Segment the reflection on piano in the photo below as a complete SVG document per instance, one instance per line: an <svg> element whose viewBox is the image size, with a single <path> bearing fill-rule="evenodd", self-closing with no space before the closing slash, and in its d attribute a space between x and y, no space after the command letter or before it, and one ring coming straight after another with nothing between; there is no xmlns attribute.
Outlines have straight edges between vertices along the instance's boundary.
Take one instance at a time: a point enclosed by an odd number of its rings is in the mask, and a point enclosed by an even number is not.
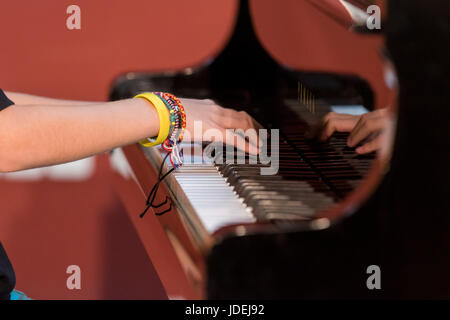
<svg viewBox="0 0 450 320"><path fill-rule="evenodd" d="M371 216L354 216L347 218L345 224L336 222L352 213L360 203L345 200L368 173L374 161L374 155L357 155L353 149L346 146L347 134L335 134L328 142L320 144L304 137L323 115L337 105L364 106L370 109L374 107L374 95L369 85L362 79L354 76L308 72L296 72L282 67L266 53L254 33L247 1L242 1L235 30L227 47L210 64L193 71L164 74L130 74L117 80L111 95L112 99L128 98L142 91L167 91L183 97L211 98L224 106L246 110L267 128L280 128L279 172L274 176L261 176L259 172L260 164L218 164L212 161L188 159L184 167L168 176L162 184L156 198L162 206L152 211L168 210L162 215L147 214L143 219L139 219L146 197L157 180L164 154L159 148L144 148L134 144L113 152L113 157L119 172L115 185L170 298L217 298L320 297L368 295L362 275L369 264L363 252L374 244L369 232L358 239L360 223L373 223ZM355 232L353 220L360 220ZM163 173L171 167L166 163ZM342 278L336 277L338 269Z"/></svg>

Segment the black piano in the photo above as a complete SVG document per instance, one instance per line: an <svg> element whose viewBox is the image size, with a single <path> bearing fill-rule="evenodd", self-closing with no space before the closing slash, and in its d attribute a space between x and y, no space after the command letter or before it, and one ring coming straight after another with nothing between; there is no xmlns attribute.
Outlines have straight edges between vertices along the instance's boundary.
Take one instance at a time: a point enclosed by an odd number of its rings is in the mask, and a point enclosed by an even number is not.
<svg viewBox="0 0 450 320"><path fill-rule="evenodd" d="M111 100L129 98L142 91L167 91L181 97L212 99L223 106L247 111L267 129L280 129L276 138L279 145L279 171L273 175L260 175L260 169L268 164L251 163L249 157L242 163L219 161L226 155L216 151L208 162L186 156L184 166L167 176L160 184L154 201L156 205L140 218L148 196L160 177L170 169L161 149L131 145L111 153L117 172L115 186L170 298L205 299L244 298L365 298L450 296L448 274L443 268L449 264L449 251L441 252L450 245L448 229L450 213L448 180L449 170L440 171L449 160L448 131L446 137L447 145L436 142L428 146L418 127L410 127L414 121L430 119L437 132L445 127L442 117L427 113L423 118L417 115L423 106L418 106L419 97L409 84L412 80L399 77L401 89L398 106L399 118L395 145L389 158L374 154L360 155L346 145L347 133L336 133L327 142L319 143L309 134L327 112L343 108L351 112L372 111L377 105L377 97L383 94L362 76L363 72L357 68L348 74L296 69L275 60L262 44L255 30L251 8L256 2L242 0L234 31L224 51L205 65L183 71L162 73L131 73L117 79L111 91ZM392 34L388 44L395 63L405 64L403 53L398 44L404 37L391 17ZM313 10L341 25L349 22L321 1L314 4L304 0ZM368 289L368 267L376 265L382 271L382 289ZM448 93L445 98L434 95L433 105L438 113L449 115ZM390 5L391 16L400 13L406 0ZM347 25L348 33L365 31L359 37L372 37L369 31ZM433 154L441 157L431 167L424 157L431 158ZM205 146L186 143L182 146L186 151ZM365 6L365 1L349 1L356 8ZM378 65L383 66L383 51L380 46ZM436 89L422 82L424 92ZM427 131L426 139L435 139L434 132ZM448 44L439 50L448 53Z"/></svg>

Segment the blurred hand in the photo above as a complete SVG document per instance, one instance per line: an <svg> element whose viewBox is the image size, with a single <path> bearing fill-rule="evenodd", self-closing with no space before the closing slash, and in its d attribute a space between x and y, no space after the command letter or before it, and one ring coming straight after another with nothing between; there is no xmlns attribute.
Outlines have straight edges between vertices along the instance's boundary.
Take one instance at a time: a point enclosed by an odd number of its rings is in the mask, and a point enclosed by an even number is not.
<svg viewBox="0 0 450 320"><path fill-rule="evenodd" d="M325 116L322 122L319 137L321 141L327 140L335 132L350 132L347 143L349 147L356 147L356 152L360 154L370 153L379 149L383 140L383 134L387 118L387 109L381 109L359 116L350 115L346 114L330 113Z"/></svg>
<svg viewBox="0 0 450 320"><path fill-rule="evenodd" d="M241 129L245 131L249 129L259 130L263 127L244 111L236 111L232 109L224 108L218 105L214 101L207 99L203 100L191 99L180 99L185 109L187 119L186 130L190 132L191 140L198 141L210 140L222 142L231 141L235 141L234 145L245 144L245 151L252 154L259 154L258 146L259 142L257 135L246 138L227 129ZM201 132L193 129L196 121L201 121L202 128ZM213 133L212 138L209 133Z"/></svg>

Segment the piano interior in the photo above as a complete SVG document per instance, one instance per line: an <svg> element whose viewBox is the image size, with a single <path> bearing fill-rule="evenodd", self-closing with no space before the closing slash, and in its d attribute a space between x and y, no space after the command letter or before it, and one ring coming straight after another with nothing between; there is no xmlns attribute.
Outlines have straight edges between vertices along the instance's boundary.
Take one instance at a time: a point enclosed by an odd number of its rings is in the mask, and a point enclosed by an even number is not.
<svg viewBox="0 0 450 320"><path fill-rule="evenodd" d="M247 155L241 163L223 161L226 154L220 146L208 159L185 156L184 166L168 175L160 184L155 199L157 205L140 218L146 199L159 178L170 170L170 163L164 160L165 152L161 149L130 145L113 152L112 157L118 172L115 186L170 298L204 299L227 298L283 298L378 297L378 292L368 291L365 284L366 267L381 262L378 247L380 221L374 213L378 205L376 187L383 175L383 160L376 154L359 155L346 144L348 133L336 133L326 142L319 142L310 135L326 113L332 111L361 114L385 105L394 94L386 85L384 79L381 34L372 35L360 26L356 35L353 16L347 12L341 1L285 1L277 8L269 1L247 1L241 0L233 33L219 54L202 65L183 70L162 72L131 72L118 78L111 89L111 100L129 98L142 91L166 91L182 97L214 100L223 106L246 111L268 129L280 129L276 138L279 145L279 171L273 175L260 175L260 169L271 165L252 161ZM323 24L327 29L327 36L315 41L310 40L316 27L323 32ZM205 144L183 143L185 154L196 148L204 151ZM346 1L356 8L367 6L368 1ZM298 22L294 30L288 29L290 18ZM294 12L285 13L288 8L295 8ZM282 39L283 53L278 52ZM283 37L277 36L277 32L285 32Z"/></svg>

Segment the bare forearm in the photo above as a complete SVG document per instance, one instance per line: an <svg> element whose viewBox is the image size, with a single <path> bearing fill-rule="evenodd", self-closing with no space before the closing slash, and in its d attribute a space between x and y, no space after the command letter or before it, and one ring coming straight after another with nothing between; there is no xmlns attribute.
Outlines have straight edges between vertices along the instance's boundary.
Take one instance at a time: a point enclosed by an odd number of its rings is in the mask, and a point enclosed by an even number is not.
<svg viewBox="0 0 450 320"><path fill-rule="evenodd" d="M99 103L92 105L69 105L65 106L47 105L14 105L0 112L0 159L3 171L12 171L72 161L106 151L116 147L133 143L145 137L158 135L159 127L159 120L155 109L146 101L142 99L132 99L106 103Z"/></svg>
<svg viewBox="0 0 450 320"><path fill-rule="evenodd" d="M101 102L78 101L70 100L58 99L43 97L38 96L29 94L12 92L5 92L8 97L17 105L44 105L51 106L55 105L62 106L67 105L71 106L80 105L88 105L97 104Z"/></svg>
<svg viewBox="0 0 450 320"><path fill-rule="evenodd" d="M136 142L143 138L156 136L159 131L159 118L155 108L148 101L141 99L133 99L104 103L85 102L60 100L8 92L7 96L16 103L0 112L0 172L13 171L68 162L104 152L114 148ZM211 100L181 99L187 116L186 133L191 132L190 139L202 140L206 131L213 129L221 134L222 140L220 136L214 137L222 141L230 135L227 129L253 130L262 127L246 113L220 107ZM245 146L245 150L254 154L258 154L258 138L247 140L239 135L231 133L233 140L241 141ZM195 124L197 120L202 122L202 131L196 133Z"/></svg>

